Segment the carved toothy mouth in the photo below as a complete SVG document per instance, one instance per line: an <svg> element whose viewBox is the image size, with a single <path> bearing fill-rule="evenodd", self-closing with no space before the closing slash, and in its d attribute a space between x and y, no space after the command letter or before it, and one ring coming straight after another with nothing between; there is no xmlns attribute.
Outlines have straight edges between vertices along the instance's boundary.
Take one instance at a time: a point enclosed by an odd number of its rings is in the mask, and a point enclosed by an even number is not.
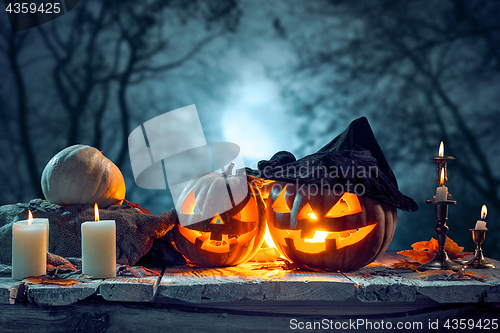
<svg viewBox="0 0 500 333"><path fill-rule="evenodd" d="M275 241L286 247L288 242L292 242L296 250L306 253L310 253L312 254L326 251L326 245L334 240L335 242L335 246L337 250L350 245L357 243L369 235L376 225L377 224L373 224L360 228L336 232L320 230L315 231L312 238L301 238L302 230L288 230L274 229L281 237Z"/></svg>
<svg viewBox="0 0 500 333"><path fill-rule="evenodd" d="M223 234L220 240L216 240L212 239L211 232L206 232L195 230L189 229L178 225L179 232L183 236L190 242L194 244L198 244L202 250L215 253L228 253L232 247L250 242L254 238L257 233L257 229L237 236L235 235L229 235Z"/></svg>

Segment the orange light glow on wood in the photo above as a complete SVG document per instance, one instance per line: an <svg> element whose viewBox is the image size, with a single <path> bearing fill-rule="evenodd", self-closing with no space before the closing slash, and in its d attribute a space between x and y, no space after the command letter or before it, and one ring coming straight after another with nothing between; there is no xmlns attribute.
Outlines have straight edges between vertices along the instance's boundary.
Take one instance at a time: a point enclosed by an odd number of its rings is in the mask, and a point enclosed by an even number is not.
<svg viewBox="0 0 500 333"><path fill-rule="evenodd" d="M444 155L444 145L443 141L441 141L439 149L439 157L443 157Z"/></svg>
<svg viewBox="0 0 500 333"><path fill-rule="evenodd" d="M487 206L485 205L483 205L481 211L481 220L484 220L486 218L487 214Z"/></svg>
<svg viewBox="0 0 500 333"><path fill-rule="evenodd" d="M95 217L95 221L99 221L99 212L97 203L95 203L94 207Z"/></svg>

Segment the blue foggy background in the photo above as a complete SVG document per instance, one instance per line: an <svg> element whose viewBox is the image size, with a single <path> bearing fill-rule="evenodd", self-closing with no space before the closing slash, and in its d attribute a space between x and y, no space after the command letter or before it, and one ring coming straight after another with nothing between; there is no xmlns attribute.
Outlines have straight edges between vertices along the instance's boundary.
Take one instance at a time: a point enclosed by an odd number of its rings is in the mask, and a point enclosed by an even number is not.
<svg viewBox="0 0 500 333"><path fill-rule="evenodd" d="M276 151L287 150L300 157L314 152L342 132L353 119L366 116L398 180L401 191L415 200L421 208L417 213L398 212L398 226L390 250L408 249L413 242L434 238L434 208L424 203L436 192L436 166L429 157L437 155L439 142L444 140L446 154L457 158L449 164L448 187L457 203L449 212L449 236L468 251L475 249L469 229L474 227L483 203L488 206L488 234L483 247L487 256L500 259L500 193L499 148L500 102L500 3L494 0L394 1L383 0L369 1L230 0L222 1L104 1L84 0L64 16L40 26L12 34L6 12L0 13L0 181L1 185L0 204L23 202L41 196L40 173L52 156L69 145L80 143L97 147L121 169L127 185L126 198L158 214L174 207L168 191L141 189L134 184L126 139L133 129L160 114L195 103L207 142L226 141L240 144L247 166L255 168L258 160L269 159Z"/></svg>

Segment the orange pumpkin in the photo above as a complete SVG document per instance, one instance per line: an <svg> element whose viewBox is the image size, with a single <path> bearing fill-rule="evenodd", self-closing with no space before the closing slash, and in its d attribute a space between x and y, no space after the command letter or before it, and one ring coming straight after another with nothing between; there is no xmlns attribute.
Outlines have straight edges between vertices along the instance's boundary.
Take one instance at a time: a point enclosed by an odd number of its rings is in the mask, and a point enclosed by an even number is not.
<svg viewBox="0 0 500 333"><path fill-rule="evenodd" d="M265 205L258 188L252 185L244 174L231 175L231 169L221 174L212 172L201 175L188 183L179 197L177 206L179 221L174 230L174 242L179 251L187 258L196 264L203 266L227 266L239 264L252 258L263 243L265 231Z"/></svg>
<svg viewBox="0 0 500 333"><path fill-rule="evenodd" d="M397 213L396 208L367 197L345 192L337 193L326 188L313 191L303 191L307 186L301 188L291 183L278 183L272 187L267 203L267 217L269 230L274 242L282 254L295 263L332 270L349 271L355 270L368 264L384 253L391 241L396 227L397 219Z"/></svg>
<svg viewBox="0 0 500 333"><path fill-rule="evenodd" d="M97 203L99 207L105 208L113 204L121 204L125 196L125 185L123 176L118 167L101 153L98 149L85 145L74 145L64 149L58 153L48 162L43 171L41 179L41 185L44 196L49 202L68 205L71 204L93 204Z"/></svg>

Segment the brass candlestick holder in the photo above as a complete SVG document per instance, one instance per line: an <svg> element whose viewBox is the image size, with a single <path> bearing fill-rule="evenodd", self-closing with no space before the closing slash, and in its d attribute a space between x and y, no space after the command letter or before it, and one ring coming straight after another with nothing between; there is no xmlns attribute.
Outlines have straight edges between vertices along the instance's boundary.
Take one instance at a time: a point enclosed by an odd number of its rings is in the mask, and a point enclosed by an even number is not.
<svg viewBox="0 0 500 333"><path fill-rule="evenodd" d="M476 243L476 248L474 258L469 261L465 264L467 268L481 269L482 268L495 268L495 265L493 263L489 262L484 258L483 253L481 246L485 238L485 234L486 230L470 229L472 232L473 241Z"/></svg>
<svg viewBox="0 0 500 333"><path fill-rule="evenodd" d="M431 157L437 164L437 177L436 182L437 180L438 185L444 185L448 181L447 172L447 164L449 160L451 160L455 159L454 157L450 156L434 156L436 157ZM441 178L442 171L440 170L444 170L444 178L442 183Z"/></svg>
<svg viewBox="0 0 500 333"><path fill-rule="evenodd" d="M435 229L437 235L438 245L438 250L432 260L418 267L418 270L459 270L462 266L454 262L450 259L447 253L444 249L447 235L449 228L446 223L448 216L448 205L456 204L456 201L452 200L439 201L433 200L429 200L425 203L435 205L435 218L437 223Z"/></svg>
<svg viewBox="0 0 500 333"><path fill-rule="evenodd" d="M445 250L445 244L449 228L446 223L448 216L448 206L456 203L456 201L450 199L451 195L447 192L446 200L427 200L425 203L435 205L435 219L437 223L435 229L437 235L438 245L438 250L432 260L418 267L419 270L459 270L462 266L459 264L452 261ZM442 141L441 143L439 151L439 156L431 157L437 164L438 177L437 182L439 186L444 186L448 180L447 175L447 162L455 158L451 156L444 156L444 146Z"/></svg>

